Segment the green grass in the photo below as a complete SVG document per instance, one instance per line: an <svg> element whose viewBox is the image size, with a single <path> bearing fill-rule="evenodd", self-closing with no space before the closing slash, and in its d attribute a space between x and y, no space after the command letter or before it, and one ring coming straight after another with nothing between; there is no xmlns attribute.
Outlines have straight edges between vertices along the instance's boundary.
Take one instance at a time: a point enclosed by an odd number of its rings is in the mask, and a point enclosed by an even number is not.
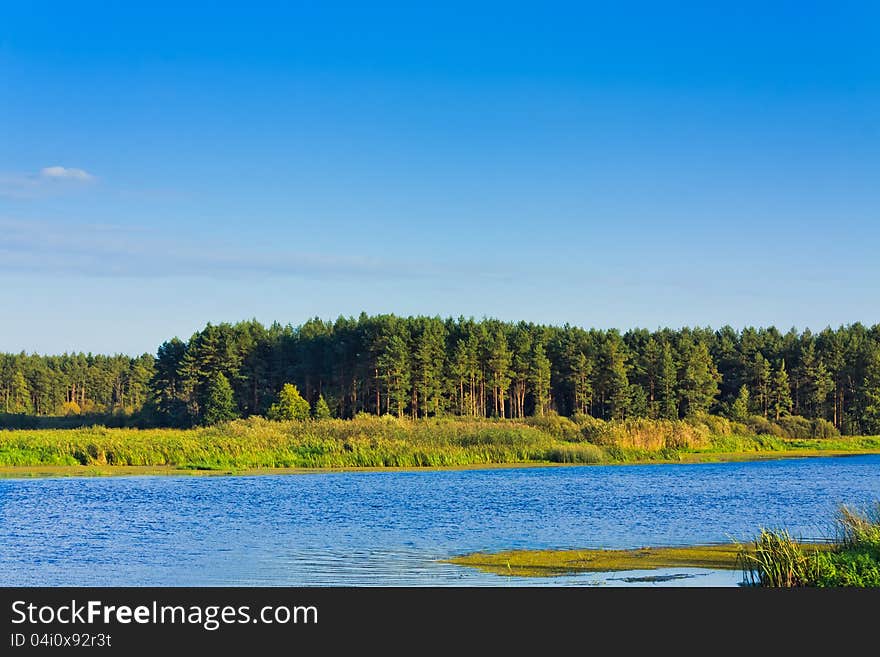
<svg viewBox="0 0 880 657"><path fill-rule="evenodd" d="M273 422L254 417L211 427L188 429L148 429L91 427L71 429L25 429L0 431L0 467L19 469L41 467L165 467L201 471L270 469L361 468L436 468L507 464L575 464L709 461L826 454L880 452L880 437L856 437L794 440L768 436L713 435L704 425L695 426L682 422L640 420L614 423L591 419L580 424L555 416L522 420L502 420L453 418L410 420L389 417L361 416L351 420Z"/></svg>

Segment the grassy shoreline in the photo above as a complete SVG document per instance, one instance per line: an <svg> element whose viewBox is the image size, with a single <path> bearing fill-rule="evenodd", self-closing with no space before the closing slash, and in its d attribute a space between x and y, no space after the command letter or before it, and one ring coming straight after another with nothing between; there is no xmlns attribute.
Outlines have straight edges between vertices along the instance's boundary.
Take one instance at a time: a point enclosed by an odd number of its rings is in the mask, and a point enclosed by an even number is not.
<svg viewBox="0 0 880 657"><path fill-rule="evenodd" d="M234 476L289 475L352 472L410 472L532 468L553 468L592 465L608 465L619 466L740 462L825 457L841 457L871 454L880 454L880 449L851 451L841 450L791 450L787 451L722 453L710 452L682 454L678 459L648 459L587 464L579 463L530 462L480 463L445 466L398 466L284 467L204 468L170 465L34 465L18 466L0 465L0 479L22 478L74 477L159 476Z"/></svg>
<svg viewBox="0 0 880 657"><path fill-rule="evenodd" d="M430 419L414 420L369 416L346 420L271 422L258 417L194 429L145 429L92 427L75 429L0 430L0 477L142 474L224 474L297 473L321 471L381 471L603 464L695 463L880 453L880 437L783 438L769 435L746 436L729 433L723 424L711 428L704 424L679 421L641 421L579 425L565 418L551 417L516 420Z"/></svg>
<svg viewBox="0 0 880 657"><path fill-rule="evenodd" d="M329 473L358 472L366 473L393 472L451 471L497 469L506 469L528 467L565 467L573 464L543 463L495 463L452 466L418 467L359 467L355 466L341 467L321 467L309 468L297 467L231 468L203 469L167 465L155 466L117 466L113 465L97 466L69 465L21 466L0 466L0 479L18 478L65 477L165 476L250 476L273 475L303 475Z"/></svg>

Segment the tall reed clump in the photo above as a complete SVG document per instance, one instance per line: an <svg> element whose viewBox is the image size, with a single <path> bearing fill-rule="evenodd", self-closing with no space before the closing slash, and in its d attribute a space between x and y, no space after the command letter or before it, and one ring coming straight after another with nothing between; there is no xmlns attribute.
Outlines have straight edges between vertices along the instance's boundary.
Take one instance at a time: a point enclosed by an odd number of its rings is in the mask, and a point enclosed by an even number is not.
<svg viewBox="0 0 880 657"><path fill-rule="evenodd" d="M743 571L744 581L752 585L768 587L797 587L808 586L815 581L815 558L805 553L799 544L784 530L770 530L762 529L751 550L743 549L739 552L738 559Z"/></svg>
<svg viewBox="0 0 880 657"><path fill-rule="evenodd" d="M798 587L807 586L830 587L880 587L880 502L873 509L864 512L844 506L839 509L835 522L836 538L828 549L806 548L792 539L787 531L773 531L763 530L751 549L741 548L738 558L747 584L770 587Z"/></svg>
<svg viewBox="0 0 880 657"><path fill-rule="evenodd" d="M851 548L861 546L868 546L880 549L880 501L871 508L863 512L845 505L839 509L837 521L838 535L837 540L845 547Z"/></svg>
<svg viewBox="0 0 880 657"><path fill-rule="evenodd" d="M588 443L584 443L551 448L546 454L546 460L557 463L586 464L593 464L600 463L604 457L604 451L599 447Z"/></svg>
<svg viewBox="0 0 880 657"><path fill-rule="evenodd" d="M817 580L817 586L880 588L880 502L873 509L862 512L846 507L840 510L837 521L838 531L837 541L841 547L834 552L819 556L820 562L820 570Z"/></svg>

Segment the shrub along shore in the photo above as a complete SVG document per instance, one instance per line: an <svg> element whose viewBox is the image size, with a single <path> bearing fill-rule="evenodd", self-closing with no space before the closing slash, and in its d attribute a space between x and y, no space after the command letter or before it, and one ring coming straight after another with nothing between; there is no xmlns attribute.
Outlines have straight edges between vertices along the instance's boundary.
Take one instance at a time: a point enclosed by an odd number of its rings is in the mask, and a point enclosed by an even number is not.
<svg viewBox="0 0 880 657"><path fill-rule="evenodd" d="M720 417L706 415L685 420L660 420L638 419L605 422L585 415L571 419L551 414L519 420L500 420L451 417L413 420L386 416L360 415L350 420L269 421L258 416L194 429L144 429L95 427L72 429L45 429L0 431L0 466L6 475L27 473L96 474L140 468L152 473L164 471L236 471L337 468L431 468L526 464L603 464L650 462L685 462L864 453L880 453L880 437L787 438L776 435L748 433L748 428Z"/></svg>

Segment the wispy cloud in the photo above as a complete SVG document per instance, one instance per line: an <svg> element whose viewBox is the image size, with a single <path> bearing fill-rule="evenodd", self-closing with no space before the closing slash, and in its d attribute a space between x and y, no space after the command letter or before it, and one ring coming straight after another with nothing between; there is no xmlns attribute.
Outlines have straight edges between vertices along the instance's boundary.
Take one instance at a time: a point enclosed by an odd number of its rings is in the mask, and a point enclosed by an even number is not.
<svg viewBox="0 0 880 657"><path fill-rule="evenodd" d="M0 272L103 277L159 278L174 277L195 277L234 278L252 276L292 276L319 279L343 279L373 277L392 279L440 275L446 270L423 262L390 262L380 258L346 256L240 246L235 247L174 234L160 234L140 227L76 224L46 221L27 221L0 217Z"/></svg>
<svg viewBox="0 0 880 657"><path fill-rule="evenodd" d="M44 179L55 180L67 180L81 182L88 182L92 181L96 178L84 170L79 168L71 168L60 166L51 166L40 169L40 177Z"/></svg>
<svg viewBox="0 0 880 657"><path fill-rule="evenodd" d="M56 165L42 168L36 173L0 173L0 197L15 199L32 199L47 195L55 194L93 183L97 181L97 177L81 168L60 166Z"/></svg>

